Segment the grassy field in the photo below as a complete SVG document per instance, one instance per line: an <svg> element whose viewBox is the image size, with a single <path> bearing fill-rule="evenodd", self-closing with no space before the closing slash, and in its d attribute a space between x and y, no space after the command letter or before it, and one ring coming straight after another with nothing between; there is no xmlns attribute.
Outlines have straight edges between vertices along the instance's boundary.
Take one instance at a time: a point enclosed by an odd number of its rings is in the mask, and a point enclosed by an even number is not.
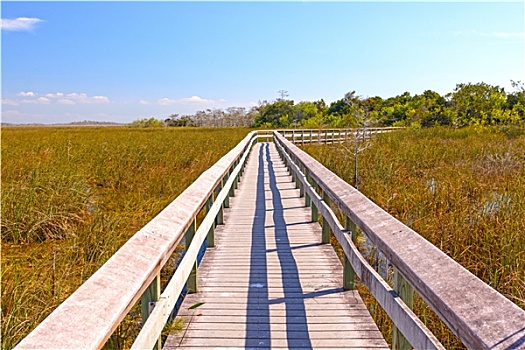
<svg viewBox="0 0 525 350"><path fill-rule="evenodd" d="M204 171L245 137L249 130L240 128L230 129L133 129L122 127L70 128L6 128L2 130L2 192L1 205L2 255L1 259L2 297L2 349L11 348L26 335L109 258L125 241L169 203ZM111 342L111 347L124 348L127 334L134 331L133 322L129 322L118 329Z"/></svg>
<svg viewBox="0 0 525 350"><path fill-rule="evenodd" d="M2 197L1 201L2 255L2 349L12 348L97 269L132 235L179 194L204 171L246 135L248 129L138 129L104 127L100 128L6 128L2 130ZM453 258L521 307L525 308L525 132L518 129L435 129L403 131L377 136L359 156L359 189L382 207L418 232ZM306 150L351 184L354 177L354 158L351 144L303 146ZM416 311L448 349L463 348L456 339L416 297ZM109 345L114 348L126 348L130 334L136 334L138 328L133 314L118 328ZM391 331L391 324L366 292L362 292L387 338Z"/></svg>
<svg viewBox="0 0 525 350"><path fill-rule="evenodd" d="M360 191L394 216L412 228L473 273L518 305L525 309L525 130L515 129L482 129L468 128L456 130L450 129L432 128L419 130L406 130L377 136L370 143L368 148L359 154L358 186ZM354 157L352 144L337 145L314 145L304 146L305 150L349 183L354 183ZM420 299L416 298L416 311L449 350L463 347ZM364 292L385 335L390 336L391 325L382 312Z"/></svg>

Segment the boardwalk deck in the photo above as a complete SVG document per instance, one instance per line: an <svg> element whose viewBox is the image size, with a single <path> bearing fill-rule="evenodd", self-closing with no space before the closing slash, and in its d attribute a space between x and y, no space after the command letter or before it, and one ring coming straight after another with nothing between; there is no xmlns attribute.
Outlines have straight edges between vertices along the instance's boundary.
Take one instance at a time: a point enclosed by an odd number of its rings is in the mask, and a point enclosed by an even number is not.
<svg viewBox="0 0 525 350"><path fill-rule="evenodd" d="M331 246L321 243L321 230L318 224L311 222L309 209L304 207L304 200L299 194L278 155L273 143L259 143L254 147L238 190L230 202L232 209L225 209L225 224L216 228L216 247L208 249L199 269L199 293L188 295L178 312L185 320L184 330L168 337L164 349L247 348L268 348L319 349L324 348L359 349L388 349L387 345L370 316L357 292L342 290L342 267Z"/></svg>

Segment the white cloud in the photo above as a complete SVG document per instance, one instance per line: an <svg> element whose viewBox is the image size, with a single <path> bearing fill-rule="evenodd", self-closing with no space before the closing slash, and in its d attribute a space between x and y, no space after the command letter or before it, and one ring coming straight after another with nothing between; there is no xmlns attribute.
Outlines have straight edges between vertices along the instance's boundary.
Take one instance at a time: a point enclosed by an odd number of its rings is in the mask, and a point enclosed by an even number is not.
<svg viewBox="0 0 525 350"><path fill-rule="evenodd" d="M34 97L35 95L35 93L33 92L20 92L16 95L18 96L25 97Z"/></svg>
<svg viewBox="0 0 525 350"><path fill-rule="evenodd" d="M29 31L33 30L38 23L43 21L41 19L37 18L20 17L15 19L0 19L0 26L2 30L11 31Z"/></svg>
<svg viewBox="0 0 525 350"><path fill-rule="evenodd" d="M198 96L191 96L193 97L177 99L164 98L157 100L158 104L163 105L185 104L194 104L198 105L205 104L211 104L215 103L215 101L211 99L205 99Z"/></svg>
<svg viewBox="0 0 525 350"><path fill-rule="evenodd" d="M15 106L19 105L19 102L14 100L4 99L1 100L3 106L4 105Z"/></svg>
<svg viewBox="0 0 525 350"><path fill-rule="evenodd" d="M74 101L66 99L60 99L57 101L59 104L66 105L75 105L76 103Z"/></svg>
<svg viewBox="0 0 525 350"><path fill-rule="evenodd" d="M50 104L51 102L52 101L48 98L44 97L40 97L36 99L27 100L29 99L21 100L20 103L23 104Z"/></svg>
<svg viewBox="0 0 525 350"><path fill-rule="evenodd" d="M54 93L47 93L37 98L38 94L33 92L19 92L16 96L25 97L25 99L19 100L3 100L2 103L6 105L31 104L49 104L55 102L62 105L91 104L102 104L111 103L108 97L99 95L95 96L89 96L84 93L73 93L65 94L60 92Z"/></svg>
<svg viewBox="0 0 525 350"><path fill-rule="evenodd" d="M54 94L50 93L49 93L45 95L46 97L54 99L55 98L61 98L65 95L62 93L58 92Z"/></svg>
<svg viewBox="0 0 525 350"><path fill-rule="evenodd" d="M41 97L37 99L36 98L36 102L39 104L48 104L52 101L51 100L45 97Z"/></svg>
<svg viewBox="0 0 525 350"><path fill-rule="evenodd" d="M91 97L84 93L71 93L64 96L58 102L62 104L74 105L75 104L102 104L110 102L109 98L105 96L93 96Z"/></svg>
<svg viewBox="0 0 525 350"><path fill-rule="evenodd" d="M177 100L173 99L165 98L163 98L158 100L158 104L163 105L172 105L177 103Z"/></svg>
<svg viewBox="0 0 525 350"><path fill-rule="evenodd" d="M91 102L97 104L102 103L102 104L110 102L108 97L104 96L94 96L91 98Z"/></svg>
<svg viewBox="0 0 525 350"><path fill-rule="evenodd" d="M210 103L214 103L215 101L208 99L204 99L198 96L193 96L189 98L185 98L181 99L182 102L197 103L202 103L206 104Z"/></svg>
<svg viewBox="0 0 525 350"><path fill-rule="evenodd" d="M149 102L145 100L141 99L140 101L139 99L139 104L142 105L149 105Z"/></svg>

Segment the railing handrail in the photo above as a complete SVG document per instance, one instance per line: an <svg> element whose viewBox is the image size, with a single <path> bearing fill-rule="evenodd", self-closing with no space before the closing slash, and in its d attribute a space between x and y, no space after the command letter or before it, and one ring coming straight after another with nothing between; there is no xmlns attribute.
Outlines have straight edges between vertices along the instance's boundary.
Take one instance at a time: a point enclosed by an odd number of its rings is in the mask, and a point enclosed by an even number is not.
<svg viewBox="0 0 525 350"><path fill-rule="evenodd" d="M360 228L455 334L468 348L505 349L522 348L525 344L525 311L486 284L416 233L390 215L277 132L267 130L250 132L241 142L206 171L179 196L124 244L107 262L17 345L17 349L51 348L49 349L101 348L125 316L155 279L181 240L195 222L195 218L211 197L217 194L217 202L208 208L208 213L191 245L190 260L194 258L196 247L201 245L204 233L215 218L233 178L229 179L224 190L216 194L228 176L238 174L240 161L246 159L248 151L258 137L273 138L279 146L288 153L287 160L298 164L292 167L305 185L308 181L300 169L308 171L308 176L337 207ZM310 187L308 192L330 225L357 273L367 277L375 278L351 241L323 199ZM410 311L403 302L384 293L389 287L384 285L378 287L395 310L404 309L412 327L419 329L411 336L422 344L439 348L417 318L412 316ZM174 278L176 286L168 287L170 298L177 294L185 280L190 264L185 262L176 271ZM165 319L173 303L163 296L151 315L162 314L158 319ZM156 336L138 337L136 346L154 341ZM295 132L307 132L319 130L296 129ZM147 323L159 322L148 319ZM143 329L149 329L146 323ZM154 326L156 332L160 327Z"/></svg>
<svg viewBox="0 0 525 350"><path fill-rule="evenodd" d="M309 177L351 221L365 233L370 240L388 259L425 301L468 348L479 349L513 349L525 346L525 311L520 308L467 270L414 231L393 217L358 191L277 132L274 132L274 138L299 167L305 169ZM346 256L351 253L345 249ZM353 266L357 270L362 266ZM348 247L349 242L342 242Z"/></svg>
<svg viewBox="0 0 525 350"><path fill-rule="evenodd" d="M221 186L219 193L216 194L212 205L207 208L207 212L205 217L197 229L195 220L189 232L192 235L190 244L186 246L186 251L183 258L155 305L153 310L143 325L139 334L132 345L131 349L152 349L156 344L167 321L171 314L176 302L180 295L188 278L192 272L202 245L205 239L209 236L210 230L214 229L219 214L223 208L226 198L230 196L234 184L238 179L250 152L252 144L257 140L254 137L246 148L239 162Z"/></svg>
<svg viewBox="0 0 525 350"><path fill-rule="evenodd" d="M287 139L301 144L312 143L339 143L344 142L352 138L367 139L372 135L382 133L403 129L402 127L361 127L359 128L332 128L310 129L278 129L274 131L282 135Z"/></svg>
<svg viewBox="0 0 525 350"><path fill-rule="evenodd" d="M157 276L197 216L217 187L258 136L257 130L248 134L242 141L211 167L204 172L181 194L154 218L128 240L110 259L16 346L16 349L93 349L102 347L122 320Z"/></svg>

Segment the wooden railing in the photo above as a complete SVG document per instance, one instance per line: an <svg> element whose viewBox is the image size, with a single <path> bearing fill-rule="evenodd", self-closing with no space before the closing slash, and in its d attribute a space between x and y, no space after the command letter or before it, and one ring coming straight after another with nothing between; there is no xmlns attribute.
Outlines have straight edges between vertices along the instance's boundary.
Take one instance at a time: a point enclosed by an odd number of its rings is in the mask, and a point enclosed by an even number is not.
<svg viewBox="0 0 525 350"><path fill-rule="evenodd" d="M357 137L361 139L368 139L371 135L393 131L403 128L395 127L384 127L378 128L371 127L367 128L337 129L291 129L275 130L287 139L295 143L303 145L309 143L338 143L349 139L353 139Z"/></svg>
<svg viewBox="0 0 525 350"><path fill-rule="evenodd" d="M233 195L251 148L258 138L258 132L251 132L239 144L204 173L178 197L128 241L94 274L27 336L17 345L16 349L96 349L102 347L132 307L141 299L143 327L132 347L133 349L160 348L160 335L186 282L189 290L197 291L197 255L206 237L208 238L208 246L214 246L214 225L223 223L223 208L229 206L229 197ZM170 281L161 294L160 287L160 272L183 237L186 237L186 252ZM207 215L197 229L196 217L203 208L207 208Z"/></svg>
<svg viewBox="0 0 525 350"><path fill-rule="evenodd" d="M410 309L414 289L458 338L470 349L525 349L525 311L504 297L423 238L419 234L400 222L277 132L273 138L301 193L305 198L305 204L312 208L312 220L316 221L319 212L322 216L323 242L328 244L331 230L344 251L344 288L354 289L354 273L358 276L362 284L366 286L389 316L399 331L394 330L394 347L422 349L442 349L443 347ZM372 243L382 252L395 269L393 288L369 265L354 244L356 228L360 229ZM346 218L343 228L330 206L340 209Z"/></svg>
<svg viewBox="0 0 525 350"><path fill-rule="evenodd" d="M416 233L395 219L285 138L279 132L261 131L251 133L213 166L205 172L177 198L119 249L108 261L25 338L17 345L16 349L94 349L102 347L132 307L141 299L143 323L142 329L131 348L160 348L160 334L185 284L190 291L197 292L197 255L206 237L210 246L214 246L214 226L223 223L223 209L229 206L229 198L233 195L251 148L258 139L274 140L312 212L312 219L316 220L319 212L323 218L323 242L328 243L331 229L346 254L344 284L345 289L354 289L354 272L387 312L401 333L397 336L402 341L401 332L413 347L419 349L442 349L442 346L410 309L410 299L412 286L467 347L475 349L514 349L525 347L525 312L462 267ZM362 230L396 268L395 287L391 288L360 254L352 240L356 234L356 227ZM184 236L186 240L186 253L169 282L161 294L160 285L160 271ZM355 130L329 130L316 140L322 142L340 142L348 137L355 137ZM305 134L313 140L319 130L305 130L297 137L299 130L279 131L299 143L305 143ZM331 202L348 217L343 228L331 208ZM204 207L208 213L197 228L196 217Z"/></svg>

